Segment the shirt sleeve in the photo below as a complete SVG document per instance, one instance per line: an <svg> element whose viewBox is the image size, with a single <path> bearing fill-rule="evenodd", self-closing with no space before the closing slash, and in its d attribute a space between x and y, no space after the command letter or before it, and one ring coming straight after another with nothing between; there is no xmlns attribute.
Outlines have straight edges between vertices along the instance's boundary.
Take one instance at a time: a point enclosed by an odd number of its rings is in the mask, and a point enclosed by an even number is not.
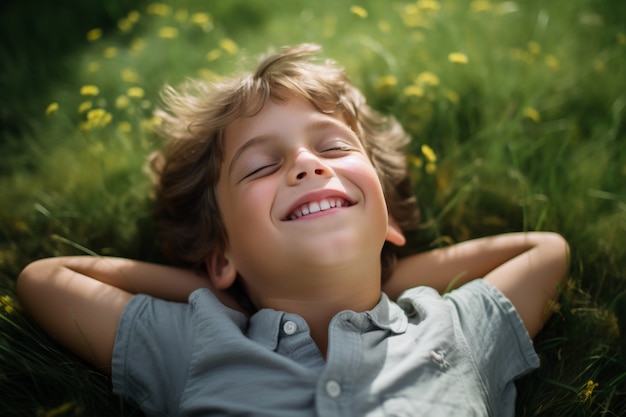
<svg viewBox="0 0 626 417"><path fill-rule="evenodd" d="M136 403L148 415L176 415L178 411L178 404L187 379L189 360L193 343L193 330L191 310L189 304L169 302L144 295L136 295L131 300L122 314L118 328L112 358L112 377L113 391Z"/></svg>
<svg viewBox="0 0 626 417"><path fill-rule="evenodd" d="M514 380L538 367L539 360L530 337L521 319L511 302L496 287L481 279L477 279L448 294L444 295L444 299L452 303L459 325L473 357L492 398L497 415L508 415L515 403L516 394Z"/></svg>

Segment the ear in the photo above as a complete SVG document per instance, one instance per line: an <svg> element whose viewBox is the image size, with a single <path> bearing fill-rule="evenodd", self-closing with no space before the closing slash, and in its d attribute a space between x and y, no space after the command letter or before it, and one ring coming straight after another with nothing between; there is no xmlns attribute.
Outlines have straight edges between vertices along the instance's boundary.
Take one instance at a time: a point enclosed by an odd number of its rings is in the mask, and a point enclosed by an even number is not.
<svg viewBox="0 0 626 417"><path fill-rule="evenodd" d="M388 224L386 237L386 241L387 241L397 246L404 246L406 242L406 239L402 231L395 220L390 213L388 216Z"/></svg>
<svg viewBox="0 0 626 417"><path fill-rule="evenodd" d="M234 263L230 258L230 256L226 250L224 253L220 252L214 253L211 257L207 258L205 262L209 277L215 288L220 290L224 290L230 287L234 282L237 276L237 271Z"/></svg>

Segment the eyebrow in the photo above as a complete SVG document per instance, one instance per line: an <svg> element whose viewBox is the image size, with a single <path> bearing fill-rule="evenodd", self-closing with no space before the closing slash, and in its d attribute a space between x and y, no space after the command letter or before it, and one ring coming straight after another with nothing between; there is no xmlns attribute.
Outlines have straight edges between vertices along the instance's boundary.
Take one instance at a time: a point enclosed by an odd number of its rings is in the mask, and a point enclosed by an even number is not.
<svg viewBox="0 0 626 417"><path fill-rule="evenodd" d="M308 125L307 124L306 131L309 132L324 129L333 128L341 130L354 136L357 134L346 124L334 118L327 119L315 120Z"/></svg>
<svg viewBox="0 0 626 417"><path fill-rule="evenodd" d="M339 120L332 118L328 119L314 120L305 127L305 131L308 133L313 131L325 129L338 129L353 136L358 142L358 138L355 132L347 125ZM277 136L274 134L261 134L247 141L236 151L229 165L228 174L230 176L235 164L242 154L253 148L261 146Z"/></svg>
<svg viewBox="0 0 626 417"><path fill-rule="evenodd" d="M245 152L250 149L261 146L266 143L274 137L274 135L268 134L263 134L254 137L246 142L237 150L233 156L229 165L228 175L230 176L235 165L237 161L241 156Z"/></svg>

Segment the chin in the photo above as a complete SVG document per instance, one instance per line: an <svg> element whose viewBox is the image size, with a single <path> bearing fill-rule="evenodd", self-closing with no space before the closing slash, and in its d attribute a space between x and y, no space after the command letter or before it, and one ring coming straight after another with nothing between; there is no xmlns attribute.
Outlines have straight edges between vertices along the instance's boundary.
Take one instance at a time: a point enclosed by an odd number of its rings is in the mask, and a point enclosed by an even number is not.
<svg viewBox="0 0 626 417"><path fill-rule="evenodd" d="M303 252L304 256L303 263L310 264L322 267L330 267L357 264L367 264L373 259L380 259L382 244L378 247L363 247L362 240L358 242L330 242L326 241L319 245L307 245Z"/></svg>

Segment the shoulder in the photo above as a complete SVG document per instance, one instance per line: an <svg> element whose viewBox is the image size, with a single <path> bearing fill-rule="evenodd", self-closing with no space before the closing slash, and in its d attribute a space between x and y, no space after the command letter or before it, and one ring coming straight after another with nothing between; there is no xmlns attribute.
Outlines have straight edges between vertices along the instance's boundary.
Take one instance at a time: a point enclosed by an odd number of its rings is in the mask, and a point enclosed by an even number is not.
<svg viewBox="0 0 626 417"><path fill-rule="evenodd" d="M426 327L426 332L434 338L439 337L449 341L448 352L457 351L462 359L476 371L494 410L510 410L514 403L515 388L513 382L518 377L538 367L539 360L534 350L533 344L520 318L513 305L502 292L489 283L481 279L476 279L448 293L441 295L435 290L427 287L418 287L405 292L398 301L409 316L414 315L413 322Z"/></svg>
<svg viewBox="0 0 626 417"><path fill-rule="evenodd" d="M200 349L209 349L212 345L209 341L219 339L220 334L225 334L223 327L228 326L240 328L245 325L246 320L243 315L222 305L208 289L198 289L191 294L188 303L180 303L167 301L141 294L134 296L127 305L120 320L115 341L112 364L113 391L135 401L142 401L142 410L166 410L174 415L187 381L190 364Z"/></svg>
<svg viewBox="0 0 626 417"><path fill-rule="evenodd" d="M214 338L221 334L216 332L216 327L231 327L244 328L247 320L243 314L226 307L207 289L198 289L191 294L187 303L172 302L142 294L135 295L127 305L122 314L118 327L115 344L116 348L127 345L131 347L136 344L152 342L165 349L175 344L183 351L189 346L192 339L199 337L204 333L210 334Z"/></svg>
<svg viewBox="0 0 626 417"><path fill-rule="evenodd" d="M516 309L506 296L494 286L482 279L477 279L441 296L436 290L425 287L418 287L405 292L398 301L409 317L415 316L410 320L424 326L436 327L438 332L447 332L467 348L476 361L479 368L494 368L488 363L498 363L512 367L511 374L517 376L537 367L539 363L532 341Z"/></svg>

